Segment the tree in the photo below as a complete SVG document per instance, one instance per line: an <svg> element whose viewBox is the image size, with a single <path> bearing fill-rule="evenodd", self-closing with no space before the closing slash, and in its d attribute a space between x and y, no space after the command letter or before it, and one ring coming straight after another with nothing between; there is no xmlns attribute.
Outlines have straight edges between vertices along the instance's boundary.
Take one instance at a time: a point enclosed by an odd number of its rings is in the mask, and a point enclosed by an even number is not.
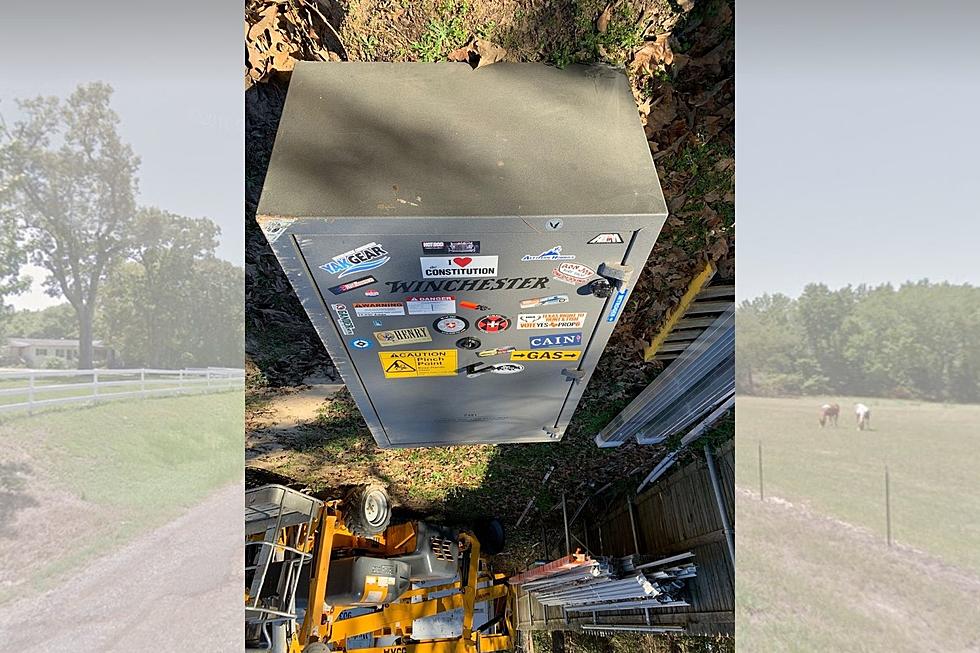
<svg viewBox="0 0 980 653"><path fill-rule="evenodd" d="M64 303L38 310L21 310L10 314L4 321L6 335L15 337L36 338L77 338L77 321L72 306L67 303Z"/></svg>
<svg viewBox="0 0 980 653"><path fill-rule="evenodd" d="M49 295L65 297L74 309L78 323L80 369L92 368L93 317L100 289L110 268L125 257L131 246L131 227L135 212L136 176L139 161L128 144L123 143L117 131L119 119L110 106L112 88L102 82L78 86L66 99L40 97L17 102L25 117L9 127L0 124L0 171L6 183L2 209L13 214L31 262L50 273L43 282Z"/></svg>
<svg viewBox="0 0 980 653"><path fill-rule="evenodd" d="M170 368L192 365L215 365L240 366L243 356L243 270L214 257L219 229L211 220L183 217L154 208L139 210L134 227L137 241L129 260L115 267L107 282L101 303L101 320L107 339L121 355L126 364Z"/></svg>

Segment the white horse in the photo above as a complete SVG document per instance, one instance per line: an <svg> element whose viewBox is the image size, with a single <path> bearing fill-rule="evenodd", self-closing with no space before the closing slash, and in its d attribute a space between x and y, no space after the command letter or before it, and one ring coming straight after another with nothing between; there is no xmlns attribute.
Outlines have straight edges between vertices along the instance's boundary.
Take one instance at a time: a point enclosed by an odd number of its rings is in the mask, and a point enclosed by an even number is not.
<svg viewBox="0 0 980 653"><path fill-rule="evenodd" d="M865 430L870 428L871 411L869 407L862 403L855 404L855 411L858 430Z"/></svg>

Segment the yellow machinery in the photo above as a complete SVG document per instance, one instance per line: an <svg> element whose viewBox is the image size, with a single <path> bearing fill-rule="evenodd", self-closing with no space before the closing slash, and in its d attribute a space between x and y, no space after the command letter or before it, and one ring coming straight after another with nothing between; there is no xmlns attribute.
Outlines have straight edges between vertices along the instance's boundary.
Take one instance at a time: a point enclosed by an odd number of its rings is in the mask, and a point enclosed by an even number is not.
<svg viewBox="0 0 980 653"><path fill-rule="evenodd" d="M319 653L327 651L356 651L360 653L449 653L509 651L512 645L511 609L513 596L503 574L493 574L475 535L417 521L391 526L388 496L380 487L360 488L345 500L323 501L283 486L271 485L246 491L245 598L246 651L250 653Z"/></svg>

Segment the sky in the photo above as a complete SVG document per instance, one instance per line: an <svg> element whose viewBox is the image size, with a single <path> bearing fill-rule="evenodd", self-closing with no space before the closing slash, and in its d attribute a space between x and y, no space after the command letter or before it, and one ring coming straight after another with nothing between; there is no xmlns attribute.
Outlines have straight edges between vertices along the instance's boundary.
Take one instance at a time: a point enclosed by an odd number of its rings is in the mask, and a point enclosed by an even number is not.
<svg viewBox="0 0 980 653"><path fill-rule="evenodd" d="M46 3L9 3L0 22L0 35L6 52L20 53L20 59L6 60L0 82L0 113L10 122L17 114L13 99L40 95L66 96L80 82L105 81L115 88L112 105L121 120L120 133L141 159L138 202L187 216L212 218L222 230L218 256L237 264L244 263L243 200L243 88L242 3L228 0L117 3L106 0L83 2L56 0ZM31 268L23 271L37 280L31 292L6 300L17 308L41 308L64 300L45 296L38 285L45 271Z"/></svg>
<svg viewBox="0 0 980 653"><path fill-rule="evenodd" d="M796 297L808 282L822 282L834 288L849 284L929 280L980 284L976 253L980 238L977 196L980 148L980 48L974 30L980 19L980 3L960 1L874 3L849 1L795 2L769 0L737 0L736 34L737 292L741 300L776 292Z"/></svg>

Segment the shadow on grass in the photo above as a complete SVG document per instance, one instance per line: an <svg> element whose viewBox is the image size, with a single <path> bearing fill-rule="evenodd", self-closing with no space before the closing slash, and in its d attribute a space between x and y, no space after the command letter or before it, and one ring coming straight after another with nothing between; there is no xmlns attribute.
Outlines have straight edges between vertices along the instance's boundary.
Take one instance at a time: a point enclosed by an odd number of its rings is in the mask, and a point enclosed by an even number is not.
<svg viewBox="0 0 980 653"><path fill-rule="evenodd" d="M0 538L8 538L14 535L12 527L18 513L24 509L37 506L38 502L28 491L29 480L31 473L31 467L24 463L0 462Z"/></svg>

